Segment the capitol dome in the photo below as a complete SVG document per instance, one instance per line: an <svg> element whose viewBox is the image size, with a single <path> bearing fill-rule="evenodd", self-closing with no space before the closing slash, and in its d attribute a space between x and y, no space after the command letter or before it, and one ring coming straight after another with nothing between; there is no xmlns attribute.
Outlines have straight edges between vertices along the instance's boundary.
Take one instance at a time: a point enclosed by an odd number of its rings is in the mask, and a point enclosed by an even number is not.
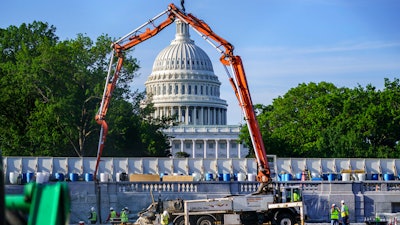
<svg viewBox="0 0 400 225"><path fill-rule="evenodd" d="M170 45L163 49L156 58L153 65L152 72L145 83L147 95L149 96L156 110L153 116L161 118L167 116L175 116L178 123L185 125L226 125L227 121L226 115L227 105L226 101L220 98L220 87L221 83L215 75L211 61L207 54L190 39L189 29L189 25L179 20L176 20L176 33L175 38Z"/></svg>

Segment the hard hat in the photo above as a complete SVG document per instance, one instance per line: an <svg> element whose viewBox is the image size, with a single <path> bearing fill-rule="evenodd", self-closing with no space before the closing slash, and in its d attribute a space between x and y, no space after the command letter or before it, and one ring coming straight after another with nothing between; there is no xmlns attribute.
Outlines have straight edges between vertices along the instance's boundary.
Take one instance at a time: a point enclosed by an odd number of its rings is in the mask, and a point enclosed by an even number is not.
<svg viewBox="0 0 400 225"><path fill-rule="evenodd" d="M332 203L332 207L335 207L337 205L333 204Z"/></svg>
<svg viewBox="0 0 400 225"><path fill-rule="evenodd" d="M165 210L163 213L164 216L168 215L168 212Z"/></svg>
<svg viewBox="0 0 400 225"><path fill-rule="evenodd" d="M344 204L346 202L343 200L341 200L341 203Z"/></svg>
<svg viewBox="0 0 400 225"><path fill-rule="evenodd" d="M124 207L124 210L128 210L128 207Z"/></svg>
<svg viewBox="0 0 400 225"><path fill-rule="evenodd" d="M110 211L113 211L114 210L113 207L110 207Z"/></svg>
<svg viewBox="0 0 400 225"><path fill-rule="evenodd" d="M91 211L94 211L96 209L93 207L91 207Z"/></svg>

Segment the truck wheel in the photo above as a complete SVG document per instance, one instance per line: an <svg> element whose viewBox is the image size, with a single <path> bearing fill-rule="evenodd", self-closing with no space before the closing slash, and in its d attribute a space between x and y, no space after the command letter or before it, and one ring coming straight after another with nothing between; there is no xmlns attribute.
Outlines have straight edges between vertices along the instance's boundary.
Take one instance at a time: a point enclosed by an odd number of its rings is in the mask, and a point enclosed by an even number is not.
<svg viewBox="0 0 400 225"><path fill-rule="evenodd" d="M294 225L295 223L295 221L292 215L288 213L283 213L279 215L278 216L277 221L277 225Z"/></svg>
<svg viewBox="0 0 400 225"><path fill-rule="evenodd" d="M176 225L185 225L185 220L184 216L181 216L177 218L173 224ZM189 225L195 224L195 222L194 222L192 217L190 217L189 221Z"/></svg>
<svg viewBox="0 0 400 225"><path fill-rule="evenodd" d="M203 216L198 219L196 224L199 225L214 225L215 223L215 219L210 216Z"/></svg>
<svg viewBox="0 0 400 225"><path fill-rule="evenodd" d="M177 219L174 223L174 225L185 225L185 220L183 216L182 216L178 218Z"/></svg>

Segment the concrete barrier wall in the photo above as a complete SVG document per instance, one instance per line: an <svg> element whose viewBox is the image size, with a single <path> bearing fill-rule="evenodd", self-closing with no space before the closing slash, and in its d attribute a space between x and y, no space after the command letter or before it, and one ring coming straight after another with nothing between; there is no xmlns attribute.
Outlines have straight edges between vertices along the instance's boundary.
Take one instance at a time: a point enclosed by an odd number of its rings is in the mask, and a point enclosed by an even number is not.
<svg viewBox="0 0 400 225"><path fill-rule="evenodd" d="M208 173L213 173L215 178L219 174L228 173L232 175L240 173L249 174L257 174L257 162L254 158L215 159L201 158L197 159L189 158L111 158L103 157L99 167L99 173L106 173L110 175L110 181L116 180L117 173L124 172L128 174L175 174L190 175L194 173L200 173L204 176ZM316 158L277 158L274 156L268 156L270 160L270 165L272 177L278 181L276 174L286 173L291 174L293 179L297 179L299 174L306 170L311 176L325 179L327 178L322 176L330 173L339 175L343 170L354 171L364 171L365 179L393 180L398 179L400 171L400 159L358 159L340 158L336 159ZM9 183L9 173L16 172L21 174L31 172L35 173L40 172L48 172L53 178L56 173L64 173L66 176L70 173L77 173L82 179L86 173L93 173L95 168L96 161L96 157L87 157L83 158L73 157L3 157L3 164L6 183ZM349 179L357 180L359 177L352 175ZM336 176L336 180L340 179L341 176Z"/></svg>
<svg viewBox="0 0 400 225"><path fill-rule="evenodd" d="M308 218L307 222L329 223L329 210L332 203L340 205L340 201L344 199L349 208L351 223L362 223L368 218L373 218L377 214L393 213L400 212L400 181L395 181L385 182L381 181L349 182L307 181L303 182L293 181L288 182L278 182L279 185L293 185L302 187L303 193L303 200ZM133 220L137 213L149 206L153 199L169 200L180 198L185 200L218 198L229 195L248 194L255 192L258 187L258 182L108 182L99 184L100 198L99 207L102 220L103 222L108 214L108 210L111 206L118 211L124 207L129 207L131 214L131 220ZM97 207L97 199L95 184L94 182L68 182L70 191L71 203L71 223L75 224L82 220L86 220L89 213L89 209L93 206ZM6 194L22 194L24 185L6 185Z"/></svg>

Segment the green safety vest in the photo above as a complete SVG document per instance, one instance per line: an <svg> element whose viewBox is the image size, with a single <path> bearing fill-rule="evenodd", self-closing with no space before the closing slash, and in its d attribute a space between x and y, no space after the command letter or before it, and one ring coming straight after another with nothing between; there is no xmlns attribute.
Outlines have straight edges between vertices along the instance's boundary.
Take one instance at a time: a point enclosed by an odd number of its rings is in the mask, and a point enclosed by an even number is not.
<svg viewBox="0 0 400 225"><path fill-rule="evenodd" d="M341 217L344 217L349 216L349 210L347 205L344 205L342 206Z"/></svg>
<svg viewBox="0 0 400 225"><path fill-rule="evenodd" d="M339 219L339 210L336 208L335 207L331 213L331 219Z"/></svg>
<svg viewBox="0 0 400 225"><path fill-rule="evenodd" d="M97 221L97 213L95 212L91 212L91 216L90 221Z"/></svg>
<svg viewBox="0 0 400 225"><path fill-rule="evenodd" d="M298 193L294 192L293 195L293 201L295 202L300 201L300 195Z"/></svg>
<svg viewBox="0 0 400 225"><path fill-rule="evenodd" d="M167 225L169 220L169 216L167 214L166 216L162 214L161 217L161 224L163 225Z"/></svg>
<svg viewBox="0 0 400 225"><path fill-rule="evenodd" d="M126 212L124 211L122 211L120 215L121 221L122 222L128 222L128 216Z"/></svg>
<svg viewBox="0 0 400 225"><path fill-rule="evenodd" d="M110 214L110 219L113 220L115 218L117 218L117 215L115 211L111 211Z"/></svg>

